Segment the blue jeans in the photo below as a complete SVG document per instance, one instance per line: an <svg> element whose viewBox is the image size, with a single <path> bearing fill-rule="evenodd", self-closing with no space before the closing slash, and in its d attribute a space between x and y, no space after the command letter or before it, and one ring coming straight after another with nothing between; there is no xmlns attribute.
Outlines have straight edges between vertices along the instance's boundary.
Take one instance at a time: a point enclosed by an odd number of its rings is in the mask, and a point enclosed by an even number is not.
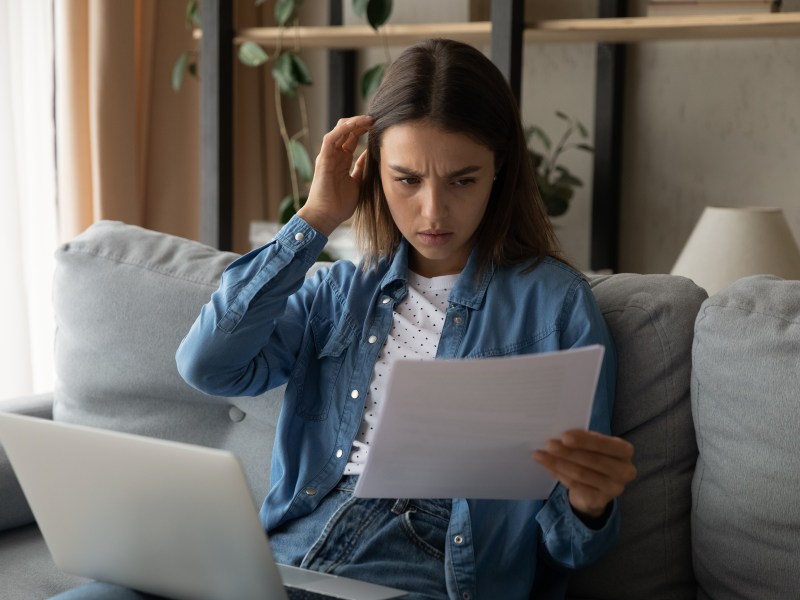
<svg viewBox="0 0 800 600"><path fill-rule="evenodd" d="M445 542L450 516L451 500L388 500L355 498L352 494L357 476L345 476L333 492L328 494L312 514L289 522L269 533L272 550L277 562L408 590L407 600L437 600L447 598L444 563ZM158 597L103 583L91 583L56 596L57 600L144 600Z"/></svg>
<svg viewBox="0 0 800 600"><path fill-rule="evenodd" d="M447 599L444 564L446 536L450 517L451 500L367 499L357 498L352 495L357 476L345 476L311 515L289 522L269 533L273 553L277 562L394 587L412 592L406 599Z"/></svg>

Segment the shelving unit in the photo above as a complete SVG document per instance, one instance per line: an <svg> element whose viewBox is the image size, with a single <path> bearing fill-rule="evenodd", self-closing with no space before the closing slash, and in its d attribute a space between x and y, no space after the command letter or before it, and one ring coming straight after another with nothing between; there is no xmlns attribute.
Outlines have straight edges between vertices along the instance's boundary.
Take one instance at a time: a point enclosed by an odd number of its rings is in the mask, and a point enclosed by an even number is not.
<svg viewBox="0 0 800 600"><path fill-rule="evenodd" d="M526 25L523 32L523 43L636 43L664 40L763 38L800 36L800 13L765 14L665 17L643 17L546 20ZM385 37L389 45L404 46L435 36L445 37L472 44L485 44L491 42L492 22L485 21L466 23L445 23L410 25L386 25L379 36L368 26L310 27L302 26L292 30L292 36L300 40L305 49L360 49L381 46ZM286 37L286 32L272 28L242 28L233 39L235 44L250 41L269 46L275 46L281 36Z"/></svg>
<svg viewBox="0 0 800 600"><path fill-rule="evenodd" d="M550 20L524 24L524 0L494 0L491 5L491 21L466 23L403 25L386 25L383 31L390 45L405 46L430 37L447 37L476 45L491 44L491 56L519 98L522 48L524 44L553 43L590 43L598 45L595 114L595 146L592 220L591 268L617 268L618 211L625 54L625 44L667 40L729 39L800 37L800 13L627 17L627 3L623 0L598 0L598 18ZM232 66L234 45L252 41L273 47L284 33L279 28L250 28L233 31L232 9L228 0L204 0L204 31L201 44L201 129L202 181L201 235L204 242L228 250L232 243ZM331 0L331 25L324 27L300 27L292 30L291 37L299 39L304 48L323 48L331 51L330 67L340 74L331 80L354 82L354 50L383 45L383 41L369 26L342 26L342 0ZM345 115L355 103L347 84L330 89L332 113Z"/></svg>

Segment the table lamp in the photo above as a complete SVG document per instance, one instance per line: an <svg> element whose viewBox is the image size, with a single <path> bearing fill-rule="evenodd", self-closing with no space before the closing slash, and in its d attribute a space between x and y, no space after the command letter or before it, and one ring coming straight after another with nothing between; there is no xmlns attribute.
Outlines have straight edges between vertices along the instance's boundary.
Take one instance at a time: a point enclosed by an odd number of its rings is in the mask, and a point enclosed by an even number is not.
<svg viewBox="0 0 800 600"><path fill-rule="evenodd" d="M742 277L759 274L771 274L786 279L800 279L800 251L781 209L752 207L738 208L706 207L670 273L687 277L703 288L711 295Z"/></svg>

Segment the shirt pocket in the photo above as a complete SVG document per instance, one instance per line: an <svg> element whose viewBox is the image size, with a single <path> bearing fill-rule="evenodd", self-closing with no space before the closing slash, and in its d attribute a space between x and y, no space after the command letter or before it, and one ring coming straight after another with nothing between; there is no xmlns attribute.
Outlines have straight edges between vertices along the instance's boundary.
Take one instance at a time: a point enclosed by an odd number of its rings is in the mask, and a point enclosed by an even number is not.
<svg viewBox="0 0 800 600"><path fill-rule="evenodd" d="M314 316L309 323L310 335L306 336L302 353L305 358L304 364L295 370L294 379L296 394L296 414L306 420L321 421L327 418L333 396L339 391L337 384L347 352L355 337L356 329L346 318L341 318L337 324L323 317Z"/></svg>

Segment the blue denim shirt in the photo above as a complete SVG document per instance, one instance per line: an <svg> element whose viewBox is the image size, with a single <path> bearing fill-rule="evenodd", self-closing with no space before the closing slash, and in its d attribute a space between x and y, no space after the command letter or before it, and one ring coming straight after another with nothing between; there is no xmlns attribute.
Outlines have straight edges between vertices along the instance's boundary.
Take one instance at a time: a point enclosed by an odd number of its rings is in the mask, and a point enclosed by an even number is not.
<svg viewBox="0 0 800 600"><path fill-rule="evenodd" d="M309 514L341 478L360 424L373 367L392 326L394 306L406 296L408 246L403 242L392 260L381 261L377 270L364 271L347 261L339 261L305 279L305 275L328 240L299 217L294 217L269 244L238 259L225 270L218 288L202 311L177 352L178 369L189 384L209 394L253 396L288 382L272 455L271 488L259 513L267 532L288 520ZM589 428L609 434L617 362L612 341L589 286L582 276L558 261L547 259L529 273L522 267L491 269L479 275L472 256L451 292L436 358L479 358L542 352L599 343L607 347ZM539 560L566 569L577 569L601 557L615 543L619 526L616 501L602 529L590 529L571 511L565 489L558 484L547 501L453 500L446 552L446 577L450 598L528 598Z"/></svg>

